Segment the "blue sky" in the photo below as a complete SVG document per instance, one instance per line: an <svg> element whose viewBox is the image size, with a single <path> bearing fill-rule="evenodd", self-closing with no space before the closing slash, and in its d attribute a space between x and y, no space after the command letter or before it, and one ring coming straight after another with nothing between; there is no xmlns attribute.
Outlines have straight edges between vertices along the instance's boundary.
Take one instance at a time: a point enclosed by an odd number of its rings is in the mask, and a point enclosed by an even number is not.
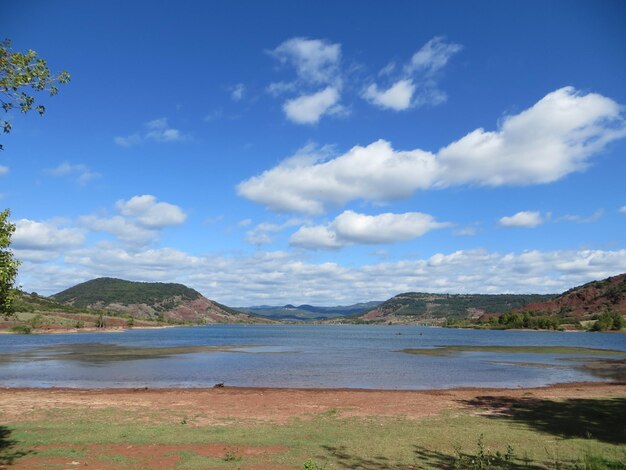
<svg viewBox="0 0 626 470"><path fill-rule="evenodd" d="M491 293L550 293L626 271L626 85L626 5L622 2L348 2L81 2L5 1L0 7L0 29L18 51L35 49L55 71L69 70L72 80L55 98L41 97L48 110L44 117L9 115L14 131L1 139L5 149L0 156L0 205L11 208L16 225L13 249L22 262L19 281L25 290L49 294L94 277L110 276L143 281L182 282L227 305L302 303L332 305L387 298L404 291Z"/></svg>

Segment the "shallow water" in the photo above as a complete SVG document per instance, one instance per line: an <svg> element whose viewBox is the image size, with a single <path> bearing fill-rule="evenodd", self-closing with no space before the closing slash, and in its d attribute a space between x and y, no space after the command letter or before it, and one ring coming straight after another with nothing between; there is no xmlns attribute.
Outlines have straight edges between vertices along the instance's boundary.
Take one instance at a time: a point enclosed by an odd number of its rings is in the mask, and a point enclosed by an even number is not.
<svg viewBox="0 0 626 470"><path fill-rule="evenodd" d="M479 346L559 346L626 350L626 336L620 334L466 330L420 327L331 325L216 325L149 330L133 330L121 333L93 333L50 335L0 335L0 385L14 387L205 387L222 382L230 386L284 387L339 387L385 389L439 389L463 386L492 387L531 387L563 382L603 380L578 367L581 363L560 358L585 357L584 351L574 355L471 351L449 356L407 354L399 350L456 345Z"/></svg>

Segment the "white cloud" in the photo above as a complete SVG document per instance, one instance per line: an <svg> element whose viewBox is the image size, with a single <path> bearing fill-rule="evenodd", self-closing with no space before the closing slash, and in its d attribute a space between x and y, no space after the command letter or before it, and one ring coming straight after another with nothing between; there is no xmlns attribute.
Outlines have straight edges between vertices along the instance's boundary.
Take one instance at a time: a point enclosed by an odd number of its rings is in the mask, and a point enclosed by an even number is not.
<svg viewBox="0 0 626 470"><path fill-rule="evenodd" d="M84 227L93 232L104 232L112 235L122 242L131 246L135 249L146 245L157 240L160 234L160 230L169 226L181 225L186 219L186 214L178 206L164 202L158 202L154 196L150 195L134 196L128 200L118 200L115 205L120 214L110 217L105 217L94 215L87 215L80 218L79 223Z"/></svg>
<svg viewBox="0 0 626 470"><path fill-rule="evenodd" d="M264 222L259 224L255 227L246 233L246 241L251 244L256 245L266 245L272 243L273 240L270 235L280 232L287 228L301 223L300 219L291 218L285 222L280 224Z"/></svg>
<svg viewBox="0 0 626 470"><path fill-rule="evenodd" d="M179 141L183 139L182 135L179 130L170 128L165 129L152 130L145 134L145 140L151 140L157 142L170 142Z"/></svg>
<svg viewBox="0 0 626 470"><path fill-rule="evenodd" d="M473 236L477 234L478 230L478 228L476 224L468 226L458 228L453 230L454 235L461 236Z"/></svg>
<svg viewBox="0 0 626 470"><path fill-rule="evenodd" d="M330 227L324 226L303 226L291 236L289 242L291 245L310 249L337 249L346 246L344 242L338 239L337 234Z"/></svg>
<svg viewBox="0 0 626 470"><path fill-rule="evenodd" d="M145 142L159 142L157 143L184 141L186 137L180 130L170 127L167 118L161 117L144 123L145 131L141 132L137 132L127 136L118 136L114 138L114 142L119 146L128 147L136 146Z"/></svg>
<svg viewBox="0 0 626 470"><path fill-rule="evenodd" d="M434 153L419 149L404 151L394 150L389 142L380 140L365 147L357 146L340 156L324 161L302 158L291 158L273 168L240 183L237 187L238 194L276 211L322 213L330 206L340 206L352 200L360 199L378 202L386 202L408 197L418 190L473 184L487 186L544 184L558 180L573 172L584 170L588 166L590 157L602 150L607 143L626 136L626 129L620 105L608 98L595 93L581 94L570 86L548 94L529 109L504 119L496 132L477 129Z"/></svg>
<svg viewBox="0 0 626 470"><path fill-rule="evenodd" d="M91 215L80 217L80 223L91 231L96 232L105 232L114 236L122 242L140 246L145 245L158 238L158 231L138 225L135 221L127 219L121 216L115 216L108 218L104 218Z"/></svg>
<svg viewBox="0 0 626 470"><path fill-rule="evenodd" d="M281 81L270 84L266 91L275 97L286 93L299 95L286 100L282 107L287 118L296 124L315 124L325 115L335 115L343 112L344 108L340 105L342 82L339 66L341 59L341 44L333 44L323 40L302 38L293 38L284 42L269 53L283 64L288 64L295 69L297 76L296 81L288 82ZM320 85L326 86L320 90Z"/></svg>
<svg viewBox="0 0 626 470"><path fill-rule="evenodd" d="M0 176L1 176L5 175L9 173L9 167L0 165Z"/></svg>
<svg viewBox="0 0 626 470"><path fill-rule="evenodd" d="M374 216L349 211L345 211L326 226L303 226L291 236L290 241L291 245L314 249L334 249L353 244L372 244L391 243L409 240L419 237L432 230L449 226L450 224L436 222L431 215L415 212L397 214L393 213L385 213Z"/></svg>
<svg viewBox="0 0 626 470"><path fill-rule="evenodd" d="M415 258L350 267L331 262L309 263L302 261L297 254L258 251L249 256L226 257L221 255L194 256L172 248L145 249L140 251L130 251L111 244L99 243L89 247L67 250L64 265L27 261L20 268L19 281L26 290L50 294L94 277L109 276L141 281L181 282L226 305L237 306L261 304L308 303L322 305L348 304L368 300L384 300L401 292L412 291L458 293L557 293L583 283L626 272L626 250L533 251L504 253L481 250L464 250L448 253L439 253L427 258Z"/></svg>
<svg viewBox="0 0 626 470"><path fill-rule="evenodd" d="M422 72L429 76L440 70L447 64L451 57L462 50L462 46L454 43L446 43L443 37L435 37L430 40L418 51L413 55L410 62L406 67L408 73Z"/></svg>
<svg viewBox="0 0 626 470"><path fill-rule="evenodd" d="M536 227L540 225L544 222L540 212L534 211L521 211L511 216L507 216L500 218L499 225L503 227L532 228Z"/></svg>
<svg viewBox="0 0 626 470"><path fill-rule="evenodd" d="M274 82L267 86L266 92L275 97L276 97L284 93L295 92L297 89L297 84L294 82Z"/></svg>
<svg viewBox="0 0 626 470"><path fill-rule="evenodd" d="M165 129L168 128L168 122L167 118L163 117L159 118L146 122L145 125L148 129L159 130Z"/></svg>
<svg viewBox="0 0 626 470"><path fill-rule="evenodd" d="M101 176L100 174L91 170L85 164L77 164L73 165L68 162L64 162L55 168L47 170L46 171L49 175L57 177L71 176L76 178L76 182L81 185L85 185L92 180Z"/></svg>
<svg viewBox="0 0 626 470"><path fill-rule="evenodd" d="M120 146L125 147L131 147L140 144L143 140L141 135L136 133L128 136L116 136L114 139L114 143Z"/></svg>
<svg viewBox="0 0 626 470"><path fill-rule="evenodd" d="M133 197L127 201L121 200L117 201L116 208L120 211L121 215L135 219L140 224L150 229L158 229L173 225L177 225L181 224L185 221L187 216L178 206L164 202L157 202L156 197L151 195L142 195Z"/></svg>
<svg viewBox="0 0 626 470"><path fill-rule="evenodd" d="M305 95L292 99L286 101L282 107L287 117L292 121L299 124L316 124L324 114L331 113L335 113L340 109L336 107L340 97L339 92L334 87L328 87L320 91L310 95Z"/></svg>
<svg viewBox="0 0 626 470"><path fill-rule="evenodd" d="M242 83L238 83L230 88L230 90L231 98L235 101L240 101L243 99L246 92L246 86Z"/></svg>
<svg viewBox="0 0 626 470"><path fill-rule="evenodd" d="M372 84L364 91L364 97L369 101L383 108L387 108L399 111L400 110L405 110L411 106L411 100L416 88L411 79L404 79L398 81L386 90L382 91L379 90L377 84Z"/></svg>
<svg viewBox="0 0 626 470"><path fill-rule="evenodd" d="M452 43L448 43L441 37L435 37L427 42L422 48L413 55L411 59L402 69L388 86L381 88L378 84L373 83L366 87L362 95L364 99L381 108L402 111L414 107L426 105L437 105L446 101L447 97L445 93L438 88L437 73L447 64L451 57L461 50L462 46ZM390 78L396 69L395 64L390 63L380 71L379 76Z"/></svg>
<svg viewBox="0 0 626 470"><path fill-rule="evenodd" d="M287 63L293 66L296 70L298 77L302 80L314 84L326 84L333 83L337 80L338 68L341 58L341 48L340 44L332 44L325 40L311 39L297 37L285 41L270 53L282 63Z"/></svg>
<svg viewBox="0 0 626 470"><path fill-rule="evenodd" d="M12 247L18 252L21 250L40 251L47 250L52 252L63 248L79 246L85 242L85 231L78 228L62 228L53 222L40 222L27 219L20 219L15 222L16 229L12 239Z"/></svg>
<svg viewBox="0 0 626 470"><path fill-rule="evenodd" d="M604 214L604 209L598 209L592 214L588 216L572 215L565 215L559 218L557 221L563 221L579 223L592 223L598 221Z"/></svg>
<svg viewBox="0 0 626 470"><path fill-rule="evenodd" d="M626 213L626 205L624 206L622 206L619 210L619 212L624 213Z"/></svg>

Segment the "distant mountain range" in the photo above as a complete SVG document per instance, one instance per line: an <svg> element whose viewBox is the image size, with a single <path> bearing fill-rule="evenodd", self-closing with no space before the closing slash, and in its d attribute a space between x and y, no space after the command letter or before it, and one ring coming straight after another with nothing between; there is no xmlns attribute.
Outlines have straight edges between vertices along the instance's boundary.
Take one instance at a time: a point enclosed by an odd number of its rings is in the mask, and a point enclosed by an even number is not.
<svg viewBox="0 0 626 470"><path fill-rule="evenodd" d="M140 321L155 321L174 323L269 323L279 321L342 323L443 324L449 321L465 320L480 323L506 312L534 312L533 315L558 316L560 323L576 323L583 320L595 320L599 314L608 311L626 315L626 273L571 289L560 295L466 294L402 293L384 302L374 301L344 306L324 307L309 305L259 306L230 308L208 299L195 290L180 284L135 282L111 278L100 278L82 283L49 297L43 297L36 294L22 294L17 303L17 311L75 315L84 312L131 317Z"/></svg>
<svg viewBox="0 0 626 470"><path fill-rule="evenodd" d="M235 310L208 299L198 292L181 284L135 282L112 278L99 278L82 283L51 296L52 300L75 307L90 310L110 311L120 314L126 314L138 319L159 320L169 322L237 323L263 323L263 319Z"/></svg>
<svg viewBox="0 0 626 470"><path fill-rule="evenodd" d="M355 315L373 308L382 303L382 301L372 301L345 306L323 307L304 304L297 306L289 304L282 306L267 306L267 305L247 307L238 307L237 310L264 317L276 320L289 321L317 321L335 318Z"/></svg>

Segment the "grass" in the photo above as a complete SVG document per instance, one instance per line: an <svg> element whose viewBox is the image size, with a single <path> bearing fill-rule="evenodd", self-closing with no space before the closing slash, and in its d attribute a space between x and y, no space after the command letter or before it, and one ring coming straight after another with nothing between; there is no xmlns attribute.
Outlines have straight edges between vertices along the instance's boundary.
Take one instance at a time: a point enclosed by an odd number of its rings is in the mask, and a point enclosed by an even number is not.
<svg viewBox="0 0 626 470"><path fill-rule="evenodd" d="M626 437L623 432L626 419L626 398L612 399L551 401L528 398L504 401L491 397L479 397L464 410L450 411L438 416L413 420L373 416L366 418L342 417L339 412L317 414L309 419L296 419L285 424L236 420L211 426L195 425L193 418L181 425L181 412L154 411L153 416L145 411L78 408L49 410L45 416L27 415L0 428L0 464L38 458L66 458L70 461L106 462L129 468L150 468L155 462L150 458L159 458L158 448L143 456L130 456L115 449L116 445L128 446L179 445L181 450L169 449L159 457L176 459L177 468L244 468L255 466L301 468L308 460L310 468L379 470L401 468L451 468L462 459L476 457L482 451L484 455L507 455L509 445L515 454L514 466L493 468L541 468L620 469L624 467L584 466L585 462L605 460L610 463L626 459ZM216 450L210 455L193 446L213 445ZM260 452L244 452L252 447Z"/></svg>
<svg viewBox="0 0 626 470"><path fill-rule="evenodd" d="M570 355L574 354L590 356L605 356L626 357L626 351L606 349L560 346L472 346L458 345L456 346L446 346L431 348L412 348L404 349L399 352L413 354L435 356L450 356L459 355L466 352L484 352L514 354L549 354L553 355L564 354Z"/></svg>

